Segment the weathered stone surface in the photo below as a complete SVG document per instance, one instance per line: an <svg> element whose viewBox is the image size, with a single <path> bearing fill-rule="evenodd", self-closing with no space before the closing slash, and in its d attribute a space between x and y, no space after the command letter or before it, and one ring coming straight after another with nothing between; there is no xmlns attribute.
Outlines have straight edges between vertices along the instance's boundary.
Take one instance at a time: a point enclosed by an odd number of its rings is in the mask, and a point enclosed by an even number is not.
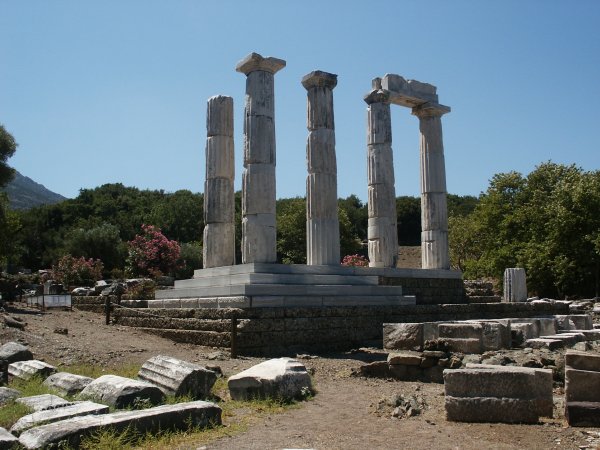
<svg viewBox="0 0 600 450"><path fill-rule="evenodd" d="M30 350L25 346L16 342L8 342L0 347L0 360L6 360L10 364L14 362L21 361L32 360L33 356Z"/></svg>
<svg viewBox="0 0 600 450"><path fill-rule="evenodd" d="M71 446L77 447L82 438L100 430L112 429L116 432L120 432L128 428L132 431L140 433L154 433L160 430L171 430L186 429L191 426L204 427L211 427L221 424L221 409L213 403L201 401L191 402L160 406L143 410L118 412L110 414L78 417L49 424L30 429L21 434L19 441L25 448L30 449L44 448L52 444L57 444L62 441Z"/></svg>
<svg viewBox="0 0 600 450"><path fill-rule="evenodd" d="M59 372L48 377L43 383L45 385L56 390L63 395L71 396L79 393L93 380L92 378L65 372Z"/></svg>
<svg viewBox="0 0 600 450"><path fill-rule="evenodd" d="M420 352L408 351L404 351L400 352L393 352L388 355L387 361L389 365L399 365L416 366L420 366L423 361L422 355Z"/></svg>
<svg viewBox="0 0 600 450"><path fill-rule="evenodd" d="M18 397L21 395L21 392L15 389L10 388L2 386L1 388L0 386L0 406L4 405L5 404Z"/></svg>
<svg viewBox="0 0 600 450"><path fill-rule="evenodd" d="M254 366L229 378L228 385L231 397L235 400L243 400L257 397L258 398L276 397L287 399L295 398L303 394L303 390L312 388L310 377L306 370L305 366L296 360L289 358L278 358L269 360Z"/></svg>
<svg viewBox="0 0 600 450"><path fill-rule="evenodd" d="M262 245L265 243L276 242L276 219L274 214L257 214L253 215L248 215L242 218L242 233L243 237L242 241L243 259L243 263L256 262L274 262L276 259L276 247L273 245Z"/></svg>
<svg viewBox="0 0 600 450"><path fill-rule="evenodd" d="M570 426L579 427L600 427L600 402L578 402L575 401L566 403L565 410L565 417Z"/></svg>
<svg viewBox="0 0 600 450"><path fill-rule="evenodd" d="M66 406L72 405L73 403L62 398L58 396L50 394L42 394L40 395L17 398L15 402L21 403L34 410L35 412L59 408Z"/></svg>
<svg viewBox="0 0 600 450"><path fill-rule="evenodd" d="M235 227L234 223L206 223L203 232L203 264L205 268L212 267L219 267L233 265L235 261Z"/></svg>
<svg viewBox="0 0 600 450"><path fill-rule="evenodd" d="M555 318L538 318L539 324L539 336L551 335L556 334L558 330L556 320Z"/></svg>
<svg viewBox="0 0 600 450"><path fill-rule="evenodd" d="M521 268L506 268L504 274L504 284L503 291L504 293L503 302L523 302L527 300L527 293L525 269Z"/></svg>
<svg viewBox="0 0 600 450"><path fill-rule="evenodd" d="M570 350L565 353L565 367L578 370L593 371L600 372L600 353L585 352Z"/></svg>
<svg viewBox="0 0 600 450"><path fill-rule="evenodd" d="M388 350L412 350L419 351L423 350L423 345L424 341L423 336L423 323L399 323L395 324L383 323L383 347Z"/></svg>
<svg viewBox="0 0 600 450"><path fill-rule="evenodd" d="M593 319L591 314L580 314L574 315L572 314L568 316L570 321L572 321L575 326L574 329L577 330L589 330L593 329Z"/></svg>
<svg viewBox="0 0 600 450"><path fill-rule="evenodd" d="M88 401L84 401L58 408L42 410L22 417L11 427L10 432L18 436L26 430L40 424L56 422L74 417L90 415L106 414L110 411L108 406Z"/></svg>
<svg viewBox="0 0 600 450"><path fill-rule="evenodd" d="M333 129L334 125L333 95L332 88L324 87L314 87L308 89L307 96L308 100L307 109L307 126L309 130L315 130L320 128Z"/></svg>
<svg viewBox="0 0 600 450"><path fill-rule="evenodd" d="M240 61L236 66L236 71L247 75L254 71L265 71L271 73L275 73L286 66L286 61L284 60L272 57L264 57L258 53L252 52Z"/></svg>
<svg viewBox="0 0 600 450"><path fill-rule="evenodd" d="M529 339L534 339L539 337L539 333L536 332L536 328L534 324L522 322L524 323L511 322L511 333L517 333L521 336L517 339L522 342L523 342Z"/></svg>
<svg viewBox="0 0 600 450"><path fill-rule="evenodd" d="M18 439L4 428L0 427L0 449L4 450L5 449L10 449L15 447L18 443Z"/></svg>
<svg viewBox="0 0 600 450"><path fill-rule="evenodd" d="M246 114L244 124L244 153L243 158L244 166L251 164L265 164L272 165L276 164L276 144L274 139L275 131L274 117L264 115L254 116L256 115Z"/></svg>
<svg viewBox="0 0 600 450"><path fill-rule="evenodd" d="M482 353L483 349L481 339L473 338L443 338L444 341L448 343L449 349L454 352L458 352L468 354L477 354Z"/></svg>
<svg viewBox="0 0 600 450"><path fill-rule="evenodd" d="M449 267L448 253L444 249L448 249L448 234L447 230L426 230L421 232L422 269L440 269Z"/></svg>
<svg viewBox="0 0 600 450"><path fill-rule="evenodd" d="M577 401L596 402L600 402L600 372L583 370L578 370L570 368L566 368L565 373L565 401L568 402Z"/></svg>
<svg viewBox="0 0 600 450"><path fill-rule="evenodd" d="M233 123L234 125L233 112L233 98L231 97L220 95L210 97L207 103L207 114L206 118L207 136L224 136L233 137Z"/></svg>
<svg viewBox="0 0 600 450"><path fill-rule="evenodd" d="M438 327L438 332L439 338L462 338L481 339L483 332L483 326L478 323L441 323Z"/></svg>
<svg viewBox="0 0 600 450"><path fill-rule="evenodd" d="M483 352L488 351L511 348L511 339L510 326L511 325L499 322L481 322L482 330L482 340L481 338Z"/></svg>
<svg viewBox="0 0 600 450"><path fill-rule="evenodd" d="M146 401L156 405L164 400L164 393L156 386L145 381L135 380L114 375L105 375L98 378L86 386L86 388L80 393L80 397L84 399L89 399L118 408L125 408L131 406L135 406L137 402L142 402Z"/></svg>
<svg viewBox="0 0 600 450"><path fill-rule="evenodd" d="M9 369L8 367L9 374L15 377L27 380L34 376L38 375L44 378L56 372L56 368L42 361L36 360L29 360L27 361L19 361L9 364Z"/></svg>
<svg viewBox="0 0 600 450"><path fill-rule="evenodd" d="M205 181L204 188L204 215L205 223L211 224L214 223L233 223L235 214L234 207L235 203L233 189L233 179L219 178L210 178Z"/></svg>
<svg viewBox="0 0 600 450"><path fill-rule="evenodd" d="M194 398L198 399L207 397L217 378L216 373L202 366L168 356L158 355L146 361L142 366L137 376L142 380L158 386L166 395L173 395L177 396L190 395Z"/></svg>
<svg viewBox="0 0 600 450"><path fill-rule="evenodd" d="M533 372L529 373L502 370L482 369L457 369L444 371L445 391L446 396L459 397L490 397L503 398L501 397L528 399L533 398L533 392L532 388L535 383L535 376Z"/></svg>
<svg viewBox="0 0 600 450"><path fill-rule="evenodd" d="M549 350L556 350L564 347L564 341L556 339L540 338L536 338L534 339L530 339L525 342L525 346L530 348L539 349L545 348Z"/></svg>
<svg viewBox="0 0 600 450"><path fill-rule="evenodd" d="M537 406L535 400L531 399L480 397L458 398L446 395L445 400L446 417L448 421L467 422L510 423L537 423L540 417L537 411Z"/></svg>

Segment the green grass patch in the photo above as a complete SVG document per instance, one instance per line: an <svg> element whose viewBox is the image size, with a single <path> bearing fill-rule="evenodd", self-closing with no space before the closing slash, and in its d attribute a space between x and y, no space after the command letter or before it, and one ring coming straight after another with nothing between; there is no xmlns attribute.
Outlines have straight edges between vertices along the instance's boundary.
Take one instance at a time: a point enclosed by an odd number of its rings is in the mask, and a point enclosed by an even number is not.
<svg viewBox="0 0 600 450"><path fill-rule="evenodd" d="M17 378L13 378L10 383L10 388L16 389L20 391L22 397L32 396L44 394L51 394L58 395L56 391L50 388L43 384L44 378L38 375L36 375L27 380Z"/></svg>
<svg viewBox="0 0 600 450"><path fill-rule="evenodd" d="M8 430L13 425L22 417L33 412L31 408L22 404L12 400L0 408L0 426Z"/></svg>

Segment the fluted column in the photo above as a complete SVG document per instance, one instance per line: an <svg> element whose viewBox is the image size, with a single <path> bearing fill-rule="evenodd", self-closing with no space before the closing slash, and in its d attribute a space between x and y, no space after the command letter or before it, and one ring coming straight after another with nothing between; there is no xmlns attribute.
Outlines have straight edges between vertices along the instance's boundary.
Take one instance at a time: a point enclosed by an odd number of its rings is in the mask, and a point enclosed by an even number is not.
<svg viewBox="0 0 600 450"><path fill-rule="evenodd" d="M307 164L308 168L307 187L307 265L335 265L340 263L340 244L339 223L337 207L337 169L335 149L334 115L333 108L333 90L337 84L337 75L320 71L314 71L302 77L302 84L307 91L307 127L309 131L307 142Z"/></svg>
<svg viewBox="0 0 600 450"><path fill-rule="evenodd" d="M205 225L203 233L203 264L204 268L232 265L235 263L235 229L234 220L235 214L234 191L234 150L233 127L233 98L224 96L214 96L209 99L207 105L206 172L204 194L204 215Z"/></svg>
<svg viewBox="0 0 600 450"><path fill-rule="evenodd" d="M276 262L276 179L275 175L276 155L274 116L274 74L285 66L285 60L269 57L265 58L256 53L252 53L237 64L236 71L246 74L246 96L244 126L244 169L242 177L242 263L258 262L269 263Z"/></svg>
<svg viewBox="0 0 600 450"><path fill-rule="evenodd" d="M412 113L419 118L420 140L420 167L421 189L421 225L422 269L450 269L448 242L447 198L445 166L442 131L441 116L450 111L448 107L434 103L427 103L413 108Z"/></svg>
<svg viewBox="0 0 600 450"><path fill-rule="evenodd" d="M364 97L367 105L367 123L368 195L368 251L370 267L395 267L398 256L397 220L396 211L395 184L393 162L391 121L389 95L387 91L376 88Z"/></svg>

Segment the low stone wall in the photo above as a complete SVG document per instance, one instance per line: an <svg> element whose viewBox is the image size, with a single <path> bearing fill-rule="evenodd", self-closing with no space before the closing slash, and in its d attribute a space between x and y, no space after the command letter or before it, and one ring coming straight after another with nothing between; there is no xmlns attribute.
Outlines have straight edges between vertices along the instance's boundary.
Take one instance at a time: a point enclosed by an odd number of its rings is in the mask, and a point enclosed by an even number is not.
<svg viewBox="0 0 600 450"><path fill-rule="evenodd" d="M72 306L78 310L94 312L99 313L104 313L104 308L106 296L72 296ZM111 302L112 303L116 303L118 300L117 296L111 296L108 296Z"/></svg>
<svg viewBox="0 0 600 450"><path fill-rule="evenodd" d="M226 348L231 348L233 322L235 321L235 339L237 351L241 354L290 354L303 351L322 351L354 348L367 345L381 346L383 337L383 322L419 322L476 319L493 319L511 317L529 317L568 313L568 307L561 304L501 304L461 304L455 305L322 307L304 308L252 308L244 309L230 308L170 309L148 308L127 309L115 308L113 315L116 322L121 325L141 328L145 331L181 342Z"/></svg>
<svg viewBox="0 0 600 450"><path fill-rule="evenodd" d="M450 304L458 304L467 303L468 300L466 296L464 287L463 280L459 278L424 278L412 277L408 278L400 277L380 277L379 282L380 285L394 286L402 286L403 290L403 295L415 295L417 305Z"/></svg>

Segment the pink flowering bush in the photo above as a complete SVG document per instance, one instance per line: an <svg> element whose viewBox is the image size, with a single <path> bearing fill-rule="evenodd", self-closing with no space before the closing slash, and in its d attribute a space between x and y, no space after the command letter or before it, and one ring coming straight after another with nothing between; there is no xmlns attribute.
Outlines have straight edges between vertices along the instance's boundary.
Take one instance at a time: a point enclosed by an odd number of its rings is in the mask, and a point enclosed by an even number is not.
<svg viewBox="0 0 600 450"><path fill-rule="evenodd" d="M142 233L136 236L132 241L128 242L128 260L127 258L128 269L133 275L137 275L157 277L162 275L171 273L178 268L178 260L180 256L180 246L177 241L171 240L164 236L159 228L149 225L142 225Z"/></svg>
<svg viewBox="0 0 600 450"><path fill-rule="evenodd" d="M70 255L64 255L52 268L52 278L62 283L65 288L75 285L93 285L95 281L102 279L103 264L101 260L97 259L81 257L77 258Z"/></svg>
<svg viewBox="0 0 600 450"><path fill-rule="evenodd" d="M341 263L342 266L357 267L368 267L369 263L368 259L361 255L356 254L352 255L345 255Z"/></svg>

